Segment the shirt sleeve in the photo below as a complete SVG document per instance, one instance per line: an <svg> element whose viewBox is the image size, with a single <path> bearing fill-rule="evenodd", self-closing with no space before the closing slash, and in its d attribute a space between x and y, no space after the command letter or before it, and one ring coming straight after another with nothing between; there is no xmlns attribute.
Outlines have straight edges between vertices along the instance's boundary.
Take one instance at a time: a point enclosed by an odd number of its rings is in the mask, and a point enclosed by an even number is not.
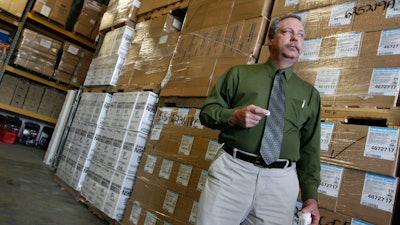
<svg viewBox="0 0 400 225"><path fill-rule="evenodd" d="M301 131L300 158L296 165L298 173L302 199L303 201L310 198L318 200L318 188L320 184L320 172L321 168L320 161L320 150L321 124L320 117L321 111L320 96L317 90L314 89L311 98L309 108L310 106L310 112L308 121L306 122Z"/></svg>
<svg viewBox="0 0 400 225"><path fill-rule="evenodd" d="M206 99L204 105L201 110L200 115L200 120L202 124L210 128L215 129L222 131L229 129L233 127L229 122L230 117L234 111L231 107L231 101L232 93L234 93L235 88L233 76L236 69L232 68L227 71L219 78Z"/></svg>

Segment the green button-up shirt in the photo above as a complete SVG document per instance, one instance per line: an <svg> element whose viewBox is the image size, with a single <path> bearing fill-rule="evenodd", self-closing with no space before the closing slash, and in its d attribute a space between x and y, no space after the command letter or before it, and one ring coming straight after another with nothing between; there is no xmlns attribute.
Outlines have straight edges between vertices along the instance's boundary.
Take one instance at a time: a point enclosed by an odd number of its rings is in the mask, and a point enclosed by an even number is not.
<svg viewBox="0 0 400 225"><path fill-rule="evenodd" d="M220 143L225 143L242 150L258 154L263 133L266 116L261 120L259 124L251 128L244 128L232 125L228 122L230 117L234 110L251 104L259 106L268 110L268 102L275 74L279 68L271 59L262 64L244 65L238 65L231 68L220 77L207 98L201 111L200 118L202 124L211 128L220 130L221 132L219 139ZM310 84L302 80L293 71L291 67L285 69L284 90L285 88L285 106L286 110L283 141L280 156L281 159L287 159L297 162L296 165L300 183L302 198L304 200L310 198L317 199L318 195L317 189L320 183L320 112L321 107L319 92Z"/></svg>

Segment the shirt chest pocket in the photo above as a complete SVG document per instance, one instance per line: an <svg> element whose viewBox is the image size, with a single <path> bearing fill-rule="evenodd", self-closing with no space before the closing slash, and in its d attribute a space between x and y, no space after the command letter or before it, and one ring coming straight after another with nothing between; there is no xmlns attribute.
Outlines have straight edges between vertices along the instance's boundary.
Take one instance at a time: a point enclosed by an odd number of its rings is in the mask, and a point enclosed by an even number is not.
<svg viewBox="0 0 400 225"><path fill-rule="evenodd" d="M308 120L309 108L309 102L305 99L299 99L294 98L290 99L285 99L288 100L286 106L286 120L291 124L298 129L300 129L304 123Z"/></svg>

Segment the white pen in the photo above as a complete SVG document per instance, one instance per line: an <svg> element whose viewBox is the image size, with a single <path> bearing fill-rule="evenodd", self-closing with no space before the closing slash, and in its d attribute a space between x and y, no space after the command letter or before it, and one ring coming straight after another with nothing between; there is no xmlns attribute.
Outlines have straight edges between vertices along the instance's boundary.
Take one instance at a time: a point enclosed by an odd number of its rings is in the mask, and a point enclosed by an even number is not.
<svg viewBox="0 0 400 225"><path fill-rule="evenodd" d="M304 108L306 101L307 100L303 99L302 106L300 107Z"/></svg>

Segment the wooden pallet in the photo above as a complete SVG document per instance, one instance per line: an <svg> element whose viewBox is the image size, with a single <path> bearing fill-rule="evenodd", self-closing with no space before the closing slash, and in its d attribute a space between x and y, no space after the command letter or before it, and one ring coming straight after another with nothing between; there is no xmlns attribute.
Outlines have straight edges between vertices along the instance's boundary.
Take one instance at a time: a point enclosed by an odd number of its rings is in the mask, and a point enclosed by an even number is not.
<svg viewBox="0 0 400 225"><path fill-rule="evenodd" d="M107 33L113 30L120 28L124 26L128 26L134 28L135 28L136 24L135 22L128 19L125 20L125 21L113 24L110 26L103 29L99 31L99 34L105 35Z"/></svg>
<svg viewBox="0 0 400 225"><path fill-rule="evenodd" d="M84 92L88 92L103 93L112 93L112 90L113 86L109 85L103 85L99 86L84 86L83 89Z"/></svg>
<svg viewBox="0 0 400 225"><path fill-rule="evenodd" d="M154 18L170 13L175 10L180 9L187 8L189 4L189 0L184 0L177 2L166 6L154 9L150 12L145 13L143 14L139 14L138 17L137 21L140 22Z"/></svg>
<svg viewBox="0 0 400 225"><path fill-rule="evenodd" d="M161 88L159 84L156 84L152 85L132 85L126 86L118 85L114 87L111 89L113 93L120 92L127 92L144 91L151 91L155 93L159 94L161 90Z"/></svg>
<svg viewBox="0 0 400 225"><path fill-rule="evenodd" d="M384 123L388 126L400 126L400 107L393 108L389 109L363 108L328 107L322 107L321 119L327 121L332 120L341 121L347 123L351 120L358 120L371 121L371 123L377 122Z"/></svg>
<svg viewBox="0 0 400 225"><path fill-rule="evenodd" d="M159 106L178 107L196 108L200 108L204 105L205 97L183 97L165 96L161 96L159 99L158 104Z"/></svg>

